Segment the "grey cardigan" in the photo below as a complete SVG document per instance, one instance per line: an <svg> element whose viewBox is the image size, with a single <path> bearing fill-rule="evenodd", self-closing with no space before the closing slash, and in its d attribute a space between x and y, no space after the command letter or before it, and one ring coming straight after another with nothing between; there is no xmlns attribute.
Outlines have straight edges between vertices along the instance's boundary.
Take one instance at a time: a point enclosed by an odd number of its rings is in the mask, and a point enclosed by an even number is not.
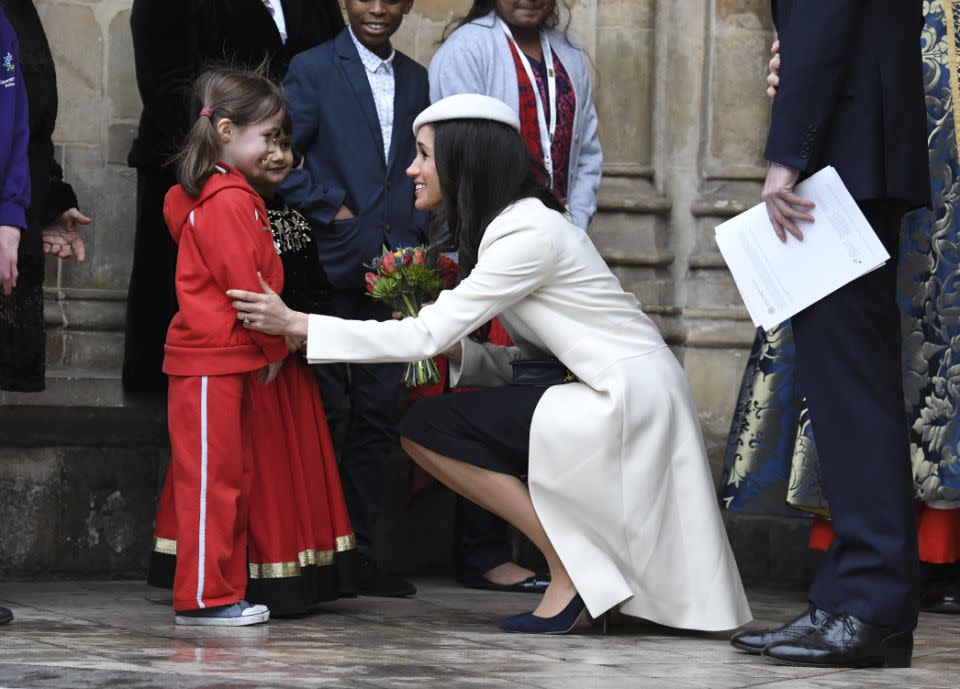
<svg viewBox="0 0 960 689"><path fill-rule="evenodd" d="M519 98L515 64L505 36L497 24L495 12L458 28L439 49L432 60L429 69L431 102L459 93L479 93L498 98L519 112ZM552 48L571 78L577 102L569 164L568 205L573 221L585 230L597 209L597 194L601 181L603 157L598 132L598 118L592 95L592 81L584 54L559 31L546 28L546 35Z"/></svg>

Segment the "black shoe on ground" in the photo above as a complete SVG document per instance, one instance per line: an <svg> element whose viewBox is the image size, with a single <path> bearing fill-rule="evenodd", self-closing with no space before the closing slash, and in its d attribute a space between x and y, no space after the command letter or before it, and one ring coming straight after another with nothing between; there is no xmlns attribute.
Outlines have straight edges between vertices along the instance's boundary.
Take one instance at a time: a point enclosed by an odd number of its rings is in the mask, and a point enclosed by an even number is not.
<svg viewBox="0 0 960 689"><path fill-rule="evenodd" d="M736 648L751 654L760 654L766 647L775 642L796 640L805 637L819 628L829 619L830 614L811 605L807 610L794 620L780 627L774 629L741 631L733 636L730 640L730 644Z"/></svg>
<svg viewBox="0 0 960 689"><path fill-rule="evenodd" d="M12 621L14 617L12 611L4 607L0 607L0 625L6 624Z"/></svg>
<svg viewBox="0 0 960 689"><path fill-rule="evenodd" d="M960 581L954 580L948 580L931 585L923 593L920 606L920 611L941 614L960 614Z"/></svg>
<svg viewBox="0 0 960 689"><path fill-rule="evenodd" d="M487 579L482 575L465 575L462 582L466 588L480 589L504 592L515 592L543 594L551 582L550 574L537 574L513 584L497 584Z"/></svg>
<svg viewBox="0 0 960 689"><path fill-rule="evenodd" d="M773 643L763 650L762 657L777 664L808 667L845 667L860 668L873 667L906 668L911 666L913 643L912 631L902 631L868 624L851 615L839 614L831 616L827 623L803 638Z"/></svg>
<svg viewBox="0 0 960 689"><path fill-rule="evenodd" d="M416 594L416 589L413 584L399 577L383 571L378 564L368 557L362 554L358 556L357 579L357 594L361 596L386 597L392 597L396 598L411 597Z"/></svg>

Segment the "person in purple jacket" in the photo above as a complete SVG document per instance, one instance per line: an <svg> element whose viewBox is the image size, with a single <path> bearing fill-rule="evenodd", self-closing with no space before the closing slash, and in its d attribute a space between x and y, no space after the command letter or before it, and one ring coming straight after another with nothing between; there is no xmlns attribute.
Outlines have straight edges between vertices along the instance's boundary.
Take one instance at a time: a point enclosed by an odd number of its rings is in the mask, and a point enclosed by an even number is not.
<svg viewBox="0 0 960 689"><path fill-rule="evenodd" d="M21 230L26 230L26 216L30 198L30 182L27 152L29 141L29 129L27 97L20 67L20 53L17 37L5 14L0 9L0 131L7 134L0 139L0 292L6 296L10 295L18 280L17 261Z"/></svg>
<svg viewBox="0 0 960 689"><path fill-rule="evenodd" d="M0 11L4 16L4 26L0 31L0 215L0 310L0 391L35 392L44 390L46 356L43 288L45 253L64 258L84 259L85 251L79 228L92 221L77 209L77 200L72 188L63 179L63 172L55 157L52 137L56 123L58 106L55 64L33 0L0 0Z"/></svg>
<svg viewBox="0 0 960 689"><path fill-rule="evenodd" d="M26 216L30 191L27 155L29 135L26 95L19 67L19 52L17 38L4 13L0 9L0 131L6 134L0 138L0 291L6 296L10 295L17 279L17 254L21 231L26 228ZM10 622L14 617L9 609L0 607L0 625Z"/></svg>

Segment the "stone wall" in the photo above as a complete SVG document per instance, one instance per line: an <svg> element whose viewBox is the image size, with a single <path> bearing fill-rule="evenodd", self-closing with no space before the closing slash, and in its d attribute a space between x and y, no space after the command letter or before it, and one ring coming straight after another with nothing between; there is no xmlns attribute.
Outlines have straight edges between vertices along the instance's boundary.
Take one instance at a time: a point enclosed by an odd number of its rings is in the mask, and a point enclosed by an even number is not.
<svg viewBox="0 0 960 689"><path fill-rule="evenodd" d="M589 232L619 277L662 327L690 376L714 467L718 469L733 406L753 331L713 240L713 228L726 217L758 201L764 166L762 147L768 109L763 85L772 33L767 0L571 0L570 32L590 56L596 74L595 95L606 159L599 214ZM0 404L125 406L118 384L125 290L131 261L134 226L135 176L124 164L140 110L129 30L130 0L37 0L58 65L61 111L55 138L68 180L74 185L83 208L96 219L88 235L89 261L81 265L51 260L48 273L48 319L50 323L50 391L30 397L0 393ZM467 0L417 0L395 43L422 64L428 64L444 25L469 4ZM15 438L0 439L0 445L18 444Z"/></svg>

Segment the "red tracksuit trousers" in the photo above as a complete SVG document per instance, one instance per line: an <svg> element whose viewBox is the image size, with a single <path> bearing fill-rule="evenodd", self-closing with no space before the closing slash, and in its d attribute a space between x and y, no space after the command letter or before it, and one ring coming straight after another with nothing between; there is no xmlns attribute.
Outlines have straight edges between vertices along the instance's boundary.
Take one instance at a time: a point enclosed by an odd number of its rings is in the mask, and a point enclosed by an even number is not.
<svg viewBox="0 0 960 689"><path fill-rule="evenodd" d="M174 583L174 609L178 611L233 604L244 598L247 582L246 562L248 502L252 473L252 446L247 425L243 424L248 385L255 384L255 372L226 375L189 377L169 376L168 401L168 423L172 454L170 470L173 477L173 496L176 518L177 562Z"/></svg>

